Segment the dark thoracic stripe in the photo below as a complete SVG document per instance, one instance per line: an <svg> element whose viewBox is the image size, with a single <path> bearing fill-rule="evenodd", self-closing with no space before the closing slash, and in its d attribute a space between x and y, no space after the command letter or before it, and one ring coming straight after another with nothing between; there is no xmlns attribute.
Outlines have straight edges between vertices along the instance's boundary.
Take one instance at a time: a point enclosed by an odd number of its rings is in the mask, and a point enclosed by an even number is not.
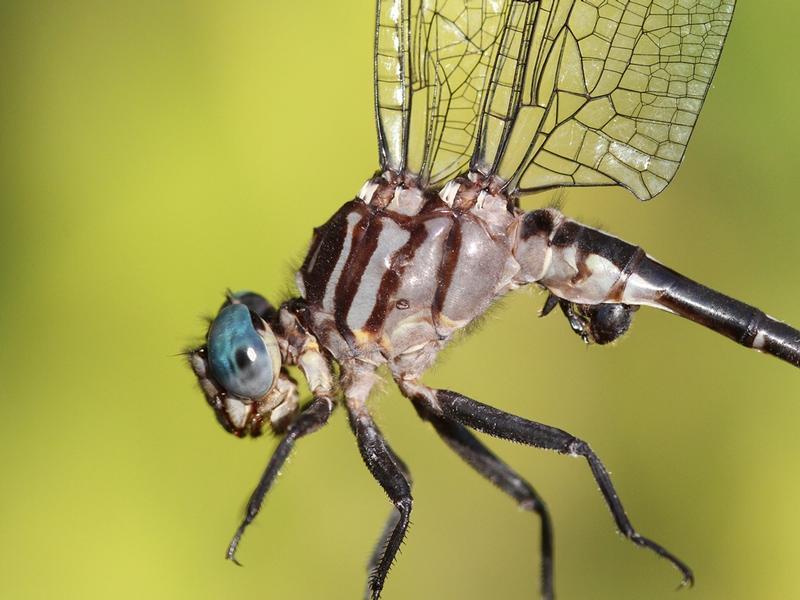
<svg viewBox="0 0 800 600"><path fill-rule="evenodd" d="M432 318L434 325L438 327L439 323L439 318L456 268L461 247L461 225L459 219L454 216L453 223L443 247L443 256L437 274L437 286L432 305Z"/></svg>
<svg viewBox="0 0 800 600"><path fill-rule="evenodd" d="M312 305L321 305L329 281L344 246L344 242L348 227L347 217L350 212L357 209L361 203L357 201L351 201L343 206L326 224L316 230L314 240L311 247L301 268L306 291L306 300ZM313 258L314 263L309 270L309 263Z"/></svg>
<svg viewBox="0 0 800 600"><path fill-rule="evenodd" d="M423 222L417 221L408 240L393 256L388 270L383 274L378 291L376 302L371 313L364 326L365 330L371 333L376 333L381 329L390 310L390 305L394 299L394 295L399 287L403 273L418 249L425 241L427 237L427 230Z"/></svg>
<svg viewBox="0 0 800 600"><path fill-rule="evenodd" d="M347 316L358 289L364 272L377 248L382 227L381 215L371 209L354 227L352 235L351 250L346 260L336 286L334 298L334 316L337 329L351 347L355 347L355 339L347 323Z"/></svg>

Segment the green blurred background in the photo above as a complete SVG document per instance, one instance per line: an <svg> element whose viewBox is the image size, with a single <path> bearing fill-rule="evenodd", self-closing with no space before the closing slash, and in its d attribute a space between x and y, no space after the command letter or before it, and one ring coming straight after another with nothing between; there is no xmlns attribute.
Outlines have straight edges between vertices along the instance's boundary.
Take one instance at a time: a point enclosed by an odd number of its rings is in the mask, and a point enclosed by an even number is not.
<svg viewBox="0 0 800 600"><path fill-rule="evenodd" d="M371 92L372 4L328 2L109 2L77 0L0 3L0 442L3 470L0 504L0 596L8 598L358 598L363 586L365 561L390 506L362 464L341 412L327 429L302 442L241 547L242 570L223 560L224 549L275 441L239 441L219 428L178 352L198 339L227 287L256 289L280 301L311 234L376 168ZM509 297L477 333L450 349L426 380L584 436L607 463L634 523L695 567L698 586L680 597L726 599L799 597L800 383L796 370L666 314L640 310L631 334L614 348L584 348L562 318L535 319L544 297L531 291ZM651 204L640 204L622 190L568 191L565 211L642 245L673 268L800 325L798 162L797 2L772 0L739 5L722 62L685 162L671 188ZM378 421L415 474L415 512L408 542L388 581L384 598L534 598L538 565L536 520L462 465L389 385L373 399ZM490 440L489 444L533 482L550 503L556 528L556 585L561 598L672 599L679 576L666 563L620 539L584 462ZM544 196L527 200L528 208L550 201Z"/></svg>

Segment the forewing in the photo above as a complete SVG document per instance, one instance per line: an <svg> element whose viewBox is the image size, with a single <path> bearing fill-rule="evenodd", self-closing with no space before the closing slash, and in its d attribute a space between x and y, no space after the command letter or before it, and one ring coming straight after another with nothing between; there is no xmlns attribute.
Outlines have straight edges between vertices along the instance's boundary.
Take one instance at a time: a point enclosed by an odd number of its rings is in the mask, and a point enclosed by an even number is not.
<svg viewBox="0 0 800 600"><path fill-rule="evenodd" d="M375 61L375 99L381 168L418 175L423 185L436 186L465 169L472 153L483 94L507 8L508 0L378 0L376 16Z"/></svg>
<svg viewBox="0 0 800 600"><path fill-rule="evenodd" d="M478 140L471 168L486 175L495 174L507 182L508 191L522 193L562 186L620 185L629 189L640 199L649 199L663 190L677 171L715 70L734 9L734 0L543 0L539 2L512 1L508 14L513 15L502 33L479 128Z"/></svg>

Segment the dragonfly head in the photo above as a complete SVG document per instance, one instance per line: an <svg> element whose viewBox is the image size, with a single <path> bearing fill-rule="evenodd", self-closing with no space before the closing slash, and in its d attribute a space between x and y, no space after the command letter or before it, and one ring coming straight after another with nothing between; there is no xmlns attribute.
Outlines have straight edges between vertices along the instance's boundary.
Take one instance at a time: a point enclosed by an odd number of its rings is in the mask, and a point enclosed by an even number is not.
<svg viewBox="0 0 800 600"><path fill-rule="evenodd" d="M281 366L281 353L278 339L269 324L275 320L276 311L262 296L251 292L230 293L209 327L205 344L189 352L189 363L219 423L228 431L240 437L260 435L266 420L275 431L282 431L297 411L298 396L296 383Z"/></svg>

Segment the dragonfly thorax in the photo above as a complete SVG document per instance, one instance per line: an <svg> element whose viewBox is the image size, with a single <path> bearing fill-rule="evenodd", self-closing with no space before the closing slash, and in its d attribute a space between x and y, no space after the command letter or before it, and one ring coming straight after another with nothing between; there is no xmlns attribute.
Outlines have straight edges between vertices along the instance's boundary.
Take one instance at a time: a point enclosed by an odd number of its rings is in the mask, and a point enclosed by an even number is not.
<svg viewBox="0 0 800 600"><path fill-rule="evenodd" d="M453 334L481 315L496 298L517 285L514 278L521 268L512 254L518 216L505 197L478 190L467 180L447 187L447 195L423 189L382 175L367 182L356 199L344 205L327 223L317 229L310 249L297 278L301 293L308 302L312 328L323 346L339 361L358 360L375 364L388 363L397 374L422 373Z"/></svg>

